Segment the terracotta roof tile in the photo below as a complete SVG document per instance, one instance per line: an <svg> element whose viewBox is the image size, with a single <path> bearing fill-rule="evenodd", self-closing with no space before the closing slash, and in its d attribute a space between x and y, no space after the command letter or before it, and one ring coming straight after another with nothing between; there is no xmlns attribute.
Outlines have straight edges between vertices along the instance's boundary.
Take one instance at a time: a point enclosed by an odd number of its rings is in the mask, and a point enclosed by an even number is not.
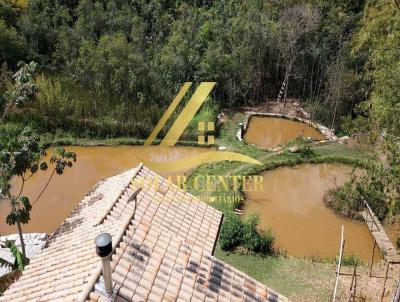
<svg viewBox="0 0 400 302"><path fill-rule="evenodd" d="M82 299L89 301L104 301L102 295L96 292L90 280L94 278L102 279L99 274L99 260L95 252L94 239L99 233L108 232L115 238L121 238L116 247L111 262L114 289L117 293L116 302L137 301L240 301L279 301L287 300L258 282L212 256L213 251L222 217L221 213L182 190L143 166L139 167L99 182L77 206L66 220L54 234L44 249L33 258L18 281L5 292L0 301L78 301ZM136 199L129 201L132 194L137 194ZM158 183L158 187L148 185ZM142 184L140 192L138 184Z"/></svg>

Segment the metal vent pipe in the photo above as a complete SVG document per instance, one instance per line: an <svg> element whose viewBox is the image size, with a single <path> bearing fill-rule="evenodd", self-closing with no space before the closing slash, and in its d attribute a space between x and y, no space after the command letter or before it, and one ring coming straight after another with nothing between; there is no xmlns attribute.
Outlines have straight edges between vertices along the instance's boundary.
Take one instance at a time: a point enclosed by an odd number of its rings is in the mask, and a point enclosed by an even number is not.
<svg viewBox="0 0 400 302"><path fill-rule="evenodd" d="M112 252L112 236L108 233L102 233L95 238L96 252L99 257L101 257L102 268L102 272L104 281L104 286L105 292L108 297L112 297L113 292L110 261Z"/></svg>

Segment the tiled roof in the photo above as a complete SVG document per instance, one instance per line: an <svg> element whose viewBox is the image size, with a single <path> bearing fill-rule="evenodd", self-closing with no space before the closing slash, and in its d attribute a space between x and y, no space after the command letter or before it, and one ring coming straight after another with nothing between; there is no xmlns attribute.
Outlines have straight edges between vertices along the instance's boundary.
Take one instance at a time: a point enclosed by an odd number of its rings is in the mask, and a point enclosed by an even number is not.
<svg viewBox="0 0 400 302"><path fill-rule="evenodd" d="M85 197L52 237L47 246L32 259L19 280L15 283L0 297L0 301L101 301L102 297L94 290L102 282L100 262L95 252L94 239L100 233L107 232L112 235L115 249L112 260L114 290L117 296L116 301L286 301L286 299L248 276L212 256L213 251L222 217L220 212L200 201L192 195L178 188L140 164L137 168L99 182L91 192ZM158 186L148 186L156 182Z"/></svg>

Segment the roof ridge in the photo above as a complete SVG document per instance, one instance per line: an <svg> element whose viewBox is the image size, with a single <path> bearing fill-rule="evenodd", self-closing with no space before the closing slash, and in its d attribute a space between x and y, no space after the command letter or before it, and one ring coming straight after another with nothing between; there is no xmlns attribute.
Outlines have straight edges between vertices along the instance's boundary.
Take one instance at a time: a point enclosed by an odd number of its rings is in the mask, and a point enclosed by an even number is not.
<svg viewBox="0 0 400 302"><path fill-rule="evenodd" d="M94 226L98 225L104 222L104 221L117 203L120 199L124 193L129 187L132 181L140 171L143 167L143 163L140 163L135 169L134 173L127 184L124 187L120 192L119 194L112 203L110 203L109 207L105 210L104 214L100 216L99 220L94 224Z"/></svg>
<svg viewBox="0 0 400 302"><path fill-rule="evenodd" d="M113 238L112 245L113 250L112 253L114 254L116 249L120 244L123 237L132 221L136 211L134 211L131 213L125 218L121 228L117 235ZM101 274L101 264L99 263L98 267L97 267L95 272L90 279L88 283L82 291L80 296L79 297L78 301L84 302L89 295L92 290L93 290L94 286L99 278Z"/></svg>

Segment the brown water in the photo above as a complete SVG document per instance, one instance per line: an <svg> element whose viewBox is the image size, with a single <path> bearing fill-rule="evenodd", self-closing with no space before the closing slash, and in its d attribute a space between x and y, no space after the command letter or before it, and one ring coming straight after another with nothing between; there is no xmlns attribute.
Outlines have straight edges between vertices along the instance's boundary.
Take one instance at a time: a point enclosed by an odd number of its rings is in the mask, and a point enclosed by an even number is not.
<svg viewBox="0 0 400 302"><path fill-rule="evenodd" d="M355 254L365 261L369 261L371 256L373 241L365 223L342 218L338 216L323 203L323 196L329 189L339 186L349 179L351 168L344 165L330 164L311 165L307 164L295 168L285 167L270 171L264 172L264 192L248 192L244 208L245 214L254 213L259 213L262 227L271 227L276 236L276 244L278 248L286 250L288 254L296 256L330 258L338 255L341 228L343 224L345 228L345 255Z"/></svg>
<svg viewBox="0 0 400 302"><path fill-rule="evenodd" d="M295 139L303 134L305 138L309 137L320 140L325 138L321 133L314 128L304 123L299 122L283 118L265 117L253 116L250 121L248 129L245 134L244 138L247 142L255 144L263 148L272 148Z"/></svg>
<svg viewBox="0 0 400 302"><path fill-rule="evenodd" d="M59 176L54 176L46 190L40 199L33 207L31 214L31 219L29 223L23 226L24 232L41 232L52 233L61 224L76 205L95 184L99 180L122 172L130 168L137 166L140 162L137 157L153 161L170 161L210 150L206 148L184 147L154 147L132 146L120 146L118 147L66 147L65 150L76 152L78 159L72 169L66 169L63 175ZM26 182L23 193L33 201L37 196L47 181L51 172L49 171L43 172L39 172ZM0 235L8 234L17 232L16 227L7 225L5 221L6 217L9 212L9 207L8 202L4 200L0 200ZM188 171L177 171L170 173L159 173L166 177L184 173ZM13 184L16 189L20 187L16 181Z"/></svg>

